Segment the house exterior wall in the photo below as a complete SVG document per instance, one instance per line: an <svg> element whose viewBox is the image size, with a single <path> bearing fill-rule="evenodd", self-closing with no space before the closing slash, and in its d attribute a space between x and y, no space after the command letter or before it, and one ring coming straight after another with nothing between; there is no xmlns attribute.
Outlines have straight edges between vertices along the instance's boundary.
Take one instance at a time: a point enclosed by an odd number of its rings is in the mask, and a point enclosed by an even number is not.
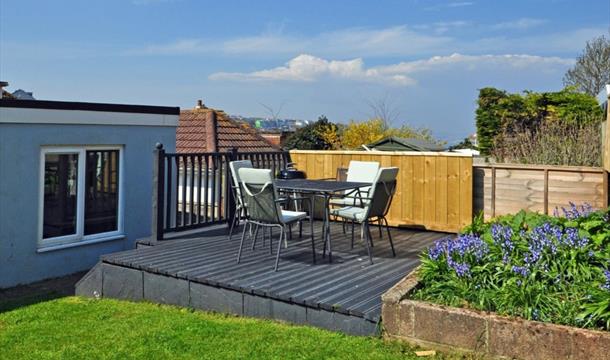
<svg viewBox="0 0 610 360"><path fill-rule="evenodd" d="M7 119L9 112L0 113L0 289L86 270L95 264L103 254L134 248L136 239L151 235L151 213L153 152L155 143L161 142L169 153L175 151L175 125L157 124L153 126L141 125L119 125L36 123L13 123ZM48 251L40 251L38 243L40 221L39 217L40 195L41 147L49 145L119 145L123 147L122 167L123 173L121 180L124 207L123 216L124 238ZM106 113L108 118L112 118L113 113Z"/></svg>

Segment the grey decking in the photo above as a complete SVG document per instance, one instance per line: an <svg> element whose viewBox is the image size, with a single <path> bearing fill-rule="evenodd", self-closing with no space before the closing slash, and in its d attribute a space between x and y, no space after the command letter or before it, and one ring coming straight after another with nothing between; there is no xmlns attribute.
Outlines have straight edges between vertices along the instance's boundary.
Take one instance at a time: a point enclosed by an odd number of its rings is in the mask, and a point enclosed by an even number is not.
<svg viewBox="0 0 610 360"><path fill-rule="evenodd" d="M321 223L315 226L318 251L317 264L312 264L311 245L306 235L308 227L304 227L303 240L297 239L298 231L293 231L295 239L289 242L289 247L282 250L279 271L273 272L274 254L270 255L268 239L263 248L260 234L256 250L250 248L251 242L247 240L240 265L235 262L241 231L228 242L225 227L168 241L160 245L117 253L103 257L103 263L121 266L219 288L276 300L286 304L327 311L363 319L376 324L380 319L381 295L417 265L419 252L435 240L446 235L440 233L392 229L397 256L392 258L386 233L381 240L376 228L372 228L374 241L374 265L370 265L363 245L358 240L358 226L354 249L350 248L349 233L344 235L338 223L332 223L333 251L333 263L321 257ZM274 250L277 249L277 232L274 238ZM244 309L243 314L250 313Z"/></svg>

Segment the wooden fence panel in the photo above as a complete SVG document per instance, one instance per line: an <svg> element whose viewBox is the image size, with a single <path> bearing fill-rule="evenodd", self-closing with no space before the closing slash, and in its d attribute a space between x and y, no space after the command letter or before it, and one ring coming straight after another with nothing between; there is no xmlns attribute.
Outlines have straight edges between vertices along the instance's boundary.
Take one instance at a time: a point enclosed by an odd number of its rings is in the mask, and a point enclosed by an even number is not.
<svg viewBox="0 0 610 360"><path fill-rule="evenodd" d="M394 226L414 226L439 231L456 232L471 222L473 207L473 185L472 157L463 154L422 152L340 151L323 151L291 150L291 158L300 170L305 170L309 179L335 178L338 167L348 168L350 160L377 161L384 167L395 166L400 169L397 182L398 186L395 197L387 217L390 224Z"/></svg>
<svg viewBox="0 0 610 360"><path fill-rule="evenodd" d="M552 214L556 208L567 207L570 202L580 205L586 203L590 204L595 208L604 208L608 206L608 176L606 171L601 168L557 166L538 166L511 164L495 164L491 165L474 165L474 198L473 202L475 215L483 210L486 219L501 215L518 212L523 209L543 213Z"/></svg>

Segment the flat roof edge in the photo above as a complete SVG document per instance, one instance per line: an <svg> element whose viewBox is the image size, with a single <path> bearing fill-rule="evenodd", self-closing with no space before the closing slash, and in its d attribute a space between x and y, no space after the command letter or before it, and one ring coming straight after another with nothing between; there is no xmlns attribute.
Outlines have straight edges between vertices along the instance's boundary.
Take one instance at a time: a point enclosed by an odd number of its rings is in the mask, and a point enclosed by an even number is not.
<svg viewBox="0 0 610 360"><path fill-rule="evenodd" d="M0 99L0 107L13 108L47 109L54 110L73 110L90 111L109 112L132 113L150 114L171 115L180 115L180 108L176 107L143 105L118 104L104 103L76 102L37 100L26 100L4 99Z"/></svg>

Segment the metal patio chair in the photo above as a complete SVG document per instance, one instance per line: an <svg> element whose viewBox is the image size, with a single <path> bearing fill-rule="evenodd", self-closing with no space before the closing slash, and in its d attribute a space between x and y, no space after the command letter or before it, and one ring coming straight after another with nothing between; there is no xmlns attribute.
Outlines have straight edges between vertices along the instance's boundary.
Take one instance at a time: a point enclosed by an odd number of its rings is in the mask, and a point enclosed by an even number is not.
<svg viewBox="0 0 610 360"><path fill-rule="evenodd" d="M349 164L344 180L347 181L373 183L380 166L378 162L372 162L351 160ZM370 185L345 194L341 197L337 197L330 200L331 207L354 206L362 207L367 200L366 199L370 190ZM352 242L354 237L354 222L351 222ZM342 225L343 233L346 234L346 221L344 220ZM380 237L382 236L381 227L381 222L379 222L379 229ZM339 168L337 174L337 179L339 176Z"/></svg>
<svg viewBox="0 0 610 360"><path fill-rule="evenodd" d="M294 199L279 198L277 191L274 185L271 170L265 169L260 169L240 168L238 172L241 187L240 191L242 198L242 203L246 212L246 225L243 230L236 262L240 262L245 237L248 226L253 226L267 228L271 229L275 227L280 229L280 233L274 270L278 270L279 261L282 245L282 241L287 242L287 237L288 227L294 223L307 219L310 223L311 240L312 246L313 261L315 264L315 244L314 239L313 216L309 215L305 212L284 210L280 207L280 203L284 203ZM255 247L257 235L255 230L255 234L252 241L252 247ZM310 201L310 198L297 198L297 200L304 201ZM273 242L270 240L270 251L273 252ZM309 209L312 209L310 202Z"/></svg>
<svg viewBox="0 0 610 360"><path fill-rule="evenodd" d="M331 210L332 215L361 224L361 240L365 243L371 265L373 262L371 249L372 241L372 237L370 232L369 225L372 221L384 222L393 256L395 256L395 252L386 216L391 204L396 188L396 180L398 172L398 168L394 167L388 168L380 168L372 184L368 197L363 197L364 202L362 207L353 205ZM352 238L352 248L353 246L353 236ZM326 243L323 248L326 249Z"/></svg>
<svg viewBox="0 0 610 360"><path fill-rule="evenodd" d="M231 161L229 164L232 180L232 187L233 194L235 201L235 215L231 224L229 232L229 241L231 240L233 232L235 228L245 216L244 206L242 202L243 198L242 198L240 185L239 169L246 168L253 168L252 160L240 160L236 161Z"/></svg>

